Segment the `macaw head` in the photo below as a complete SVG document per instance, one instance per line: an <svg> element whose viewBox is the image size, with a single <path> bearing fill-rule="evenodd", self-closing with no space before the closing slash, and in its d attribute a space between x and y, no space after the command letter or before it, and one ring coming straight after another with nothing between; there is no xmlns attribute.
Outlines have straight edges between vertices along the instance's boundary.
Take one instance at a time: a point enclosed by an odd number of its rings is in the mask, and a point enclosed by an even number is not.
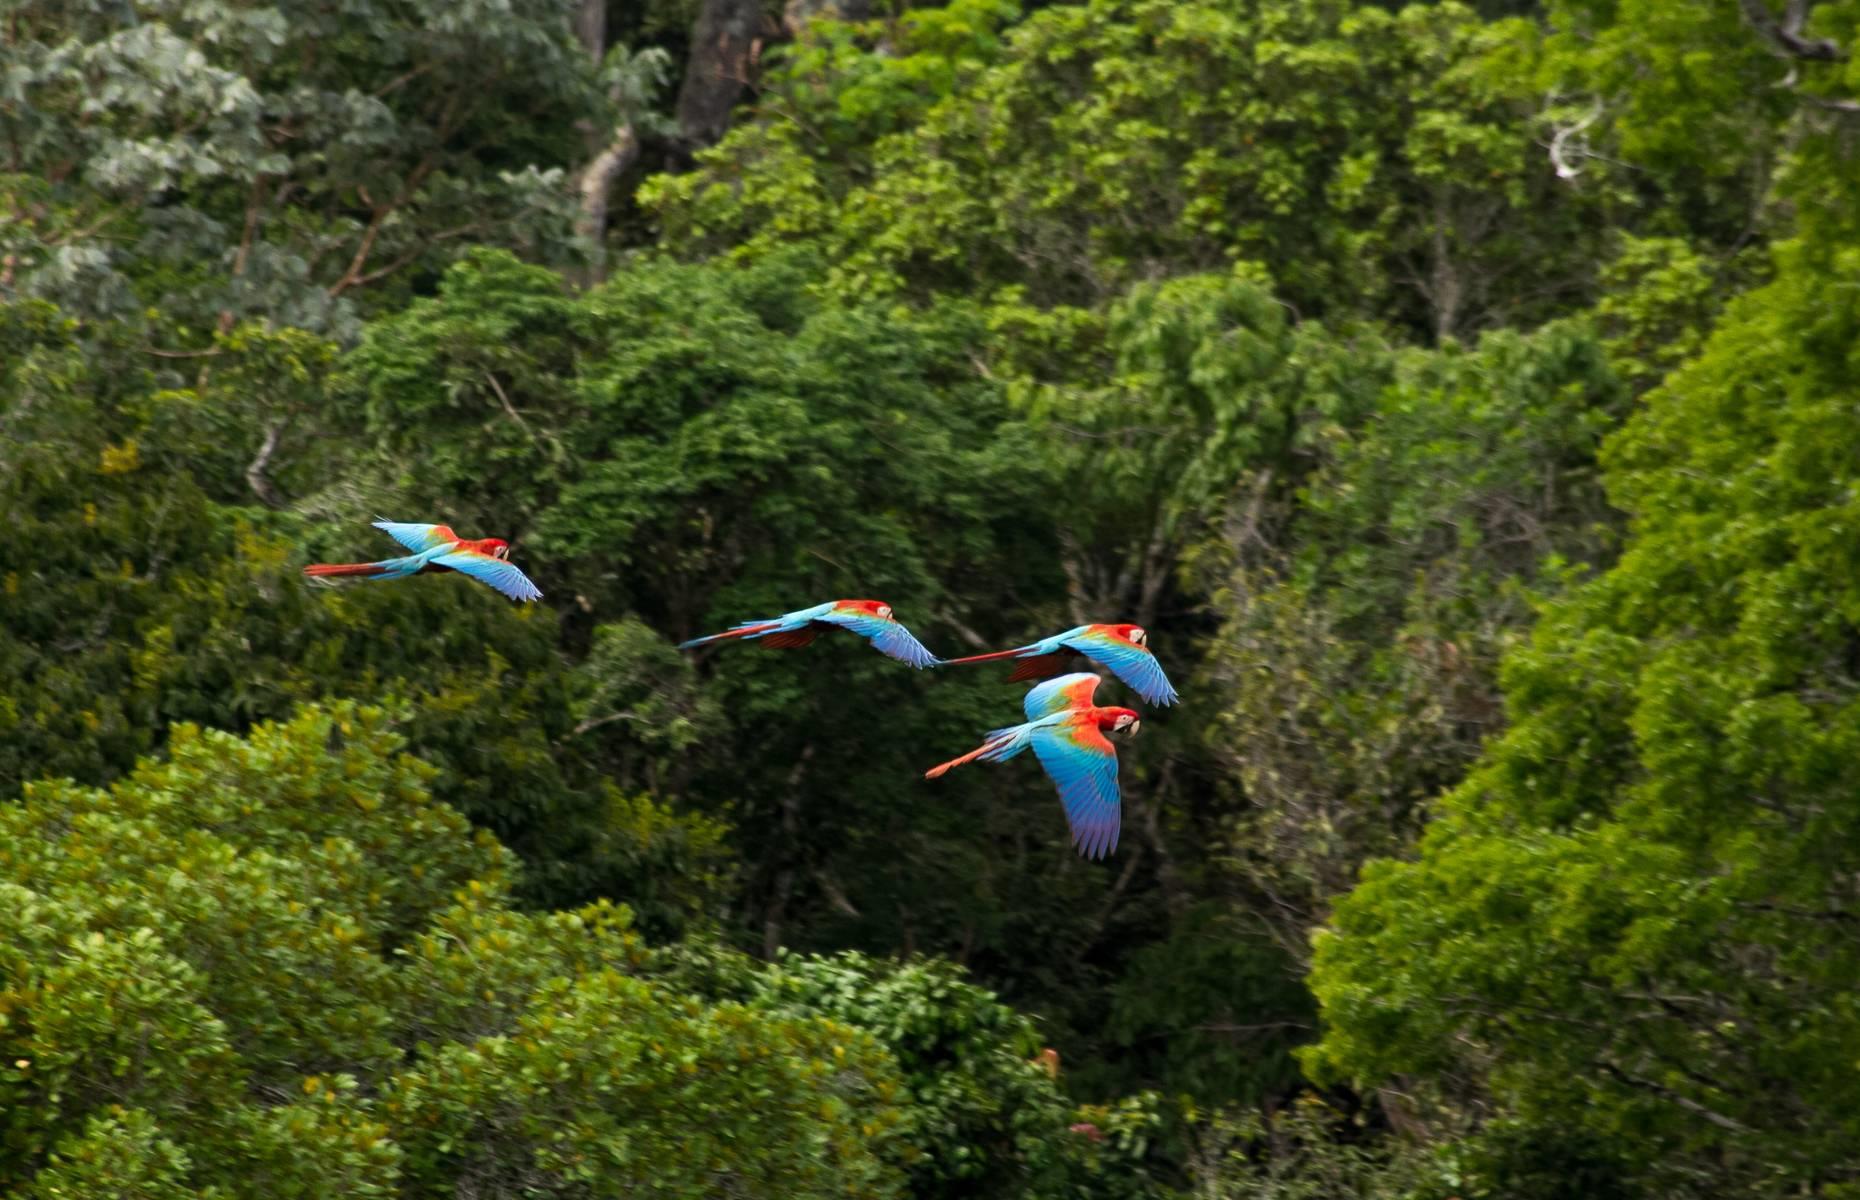
<svg viewBox="0 0 1860 1200"><path fill-rule="evenodd" d="M1140 730L1140 716L1135 710L1119 707L1111 707L1098 709L1098 716L1101 727L1109 732L1126 732L1134 737Z"/></svg>
<svg viewBox="0 0 1860 1200"><path fill-rule="evenodd" d="M893 612L892 607L881 600L845 600L838 602L838 607L843 611L856 611L870 615L882 620L892 620Z"/></svg>
<svg viewBox="0 0 1860 1200"><path fill-rule="evenodd" d="M489 538L481 540L480 544L484 552L497 559L508 559L510 548L509 543L502 539Z"/></svg>
<svg viewBox="0 0 1860 1200"><path fill-rule="evenodd" d="M1140 626L1133 624L1116 624L1107 626L1108 630L1115 636L1140 647L1147 647L1147 632Z"/></svg>

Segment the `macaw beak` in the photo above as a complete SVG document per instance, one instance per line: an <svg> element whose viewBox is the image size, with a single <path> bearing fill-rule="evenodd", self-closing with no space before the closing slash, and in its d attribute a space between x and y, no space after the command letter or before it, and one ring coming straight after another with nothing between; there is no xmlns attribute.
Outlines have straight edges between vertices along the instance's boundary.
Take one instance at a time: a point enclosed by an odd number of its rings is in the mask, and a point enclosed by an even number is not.
<svg viewBox="0 0 1860 1200"><path fill-rule="evenodd" d="M1137 735L1141 727L1141 720L1134 720L1128 728L1129 735L1133 737Z"/></svg>

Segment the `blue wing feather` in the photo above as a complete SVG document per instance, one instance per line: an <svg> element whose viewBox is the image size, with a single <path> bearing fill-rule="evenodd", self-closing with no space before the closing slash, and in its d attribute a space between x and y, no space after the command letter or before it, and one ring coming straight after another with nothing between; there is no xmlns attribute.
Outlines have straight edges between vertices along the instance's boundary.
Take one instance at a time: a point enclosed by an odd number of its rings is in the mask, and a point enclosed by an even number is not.
<svg viewBox="0 0 1860 1200"><path fill-rule="evenodd" d="M448 527L431 524L399 523L378 519L371 524L375 527L382 530L407 549L417 554L442 543L456 539Z"/></svg>
<svg viewBox="0 0 1860 1200"><path fill-rule="evenodd" d="M897 621L863 613L830 612L814 619L845 628L866 639L876 648L890 657L918 669L926 668L937 664L940 660L914 637L907 628Z"/></svg>
<svg viewBox="0 0 1860 1200"><path fill-rule="evenodd" d="M1097 860L1117 848L1121 824L1121 807L1115 750L1096 726L1081 721L1042 727L1032 731L1031 746L1059 790L1074 845L1083 856Z"/></svg>
<svg viewBox="0 0 1860 1200"><path fill-rule="evenodd" d="M1156 657L1147 648L1133 645L1111 637L1087 636L1070 640L1069 645L1083 655L1105 667L1139 694L1148 703L1164 706L1176 703L1179 697Z"/></svg>
<svg viewBox="0 0 1860 1200"><path fill-rule="evenodd" d="M486 584L515 601L533 601L541 598L542 593L522 571L507 561L472 551L460 551L436 556L431 561L437 565L451 568Z"/></svg>

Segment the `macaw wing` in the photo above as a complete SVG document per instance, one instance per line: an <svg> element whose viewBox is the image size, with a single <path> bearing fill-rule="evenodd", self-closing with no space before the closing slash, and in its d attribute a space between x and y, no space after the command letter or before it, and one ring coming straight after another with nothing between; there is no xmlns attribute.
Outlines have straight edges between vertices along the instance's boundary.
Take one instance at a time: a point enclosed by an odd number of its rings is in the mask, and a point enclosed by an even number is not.
<svg viewBox="0 0 1860 1200"><path fill-rule="evenodd" d="M398 523L378 519L371 524L382 530L410 551L419 553L440 545L460 541L457 535L449 526L433 524Z"/></svg>
<svg viewBox="0 0 1860 1200"><path fill-rule="evenodd" d="M1075 638L1069 644L1080 653L1110 670L1118 678L1138 693L1148 703L1165 706L1176 703L1179 697L1154 654L1146 648L1106 634L1092 633Z"/></svg>
<svg viewBox="0 0 1860 1200"><path fill-rule="evenodd" d="M1035 729L1031 744L1044 769L1058 787L1075 848L1083 855L1095 860L1116 849L1121 825L1120 795L1117 777L1117 760L1114 748L1096 724L1081 720Z"/></svg>
<svg viewBox="0 0 1860 1200"><path fill-rule="evenodd" d="M941 661L914 637L907 628L897 621L865 613L830 612L814 620L847 629L864 638L885 655L921 670Z"/></svg>
<svg viewBox="0 0 1860 1200"><path fill-rule="evenodd" d="M542 593L522 571L508 561L470 550L465 550L439 555L431 560L433 564L456 570L490 586L515 601L533 601L541 598Z"/></svg>
<svg viewBox="0 0 1860 1200"><path fill-rule="evenodd" d="M1094 673L1080 672L1063 675L1040 684L1029 691L1023 700L1023 711L1030 722L1068 709L1092 705L1095 690L1102 678Z"/></svg>

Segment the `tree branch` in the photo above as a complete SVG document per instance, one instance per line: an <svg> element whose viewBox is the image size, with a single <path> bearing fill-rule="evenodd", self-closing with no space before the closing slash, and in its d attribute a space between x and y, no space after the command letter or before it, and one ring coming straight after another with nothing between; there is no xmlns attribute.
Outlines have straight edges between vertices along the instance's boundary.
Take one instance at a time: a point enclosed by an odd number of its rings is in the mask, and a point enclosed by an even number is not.
<svg viewBox="0 0 1860 1200"><path fill-rule="evenodd" d="M1660 1084L1633 1076L1605 1058L1597 1062L1602 1070L1624 1084L1656 1095L1699 1117L1721 1128L1737 1133L1752 1133L1752 1128Z"/></svg>
<svg viewBox="0 0 1860 1200"><path fill-rule="evenodd" d="M231 274L232 279L241 278L246 270L259 223L264 193L265 178L262 174L254 180L247 204L242 235L234 257ZM218 319L219 332L223 334L230 332L235 322L235 315L231 308L221 309Z"/></svg>
<svg viewBox="0 0 1860 1200"><path fill-rule="evenodd" d="M534 437L527 424L515 409L501 385L492 372L486 370L485 377L500 401L505 412L528 434Z"/></svg>
<svg viewBox="0 0 1860 1200"><path fill-rule="evenodd" d="M276 509L282 507L282 501L264 472L276 450L287 421L280 420L271 424L268 428L259 452L247 467L244 474L249 486L257 498L269 507Z"/></svg>
<svg viewBox="0 0 1860 1200"><path fill-rule="evenodd" d="M814 878L834 908L849 917L858 918L862 915L854 906L834 879L823 870L816 868L813 873Z"/></svg>
<svg viewBox="0 0 1860 1200"><path fill-rule="evenodd" d="M384 271L364 276L363 269L386 219L409 201L435 165L430 155L421 160L415 167L397 196L386 204L374 205L370 220L361 242L343 275L327 291L332 300L350 288L379 278ZM396 262L390 269L395 269L409 259ZM365 190L362 198L367 199Z"/></svg>
<svg viewBox="0 0 1860 1200"><path fill-rule="evenodd" d="M1788 0L1784 15L1779 19L1771 12L1765 0L1739 0L1744 17L1768 39L1778 56L1829 62L1845 61L1847 56L1837 44L1828 39L1812 39L1801 36L1810 6L1809 0Z"/></svg>
<svg viewBox="0 0 1860 1200"><path fill-rule="evenodd" d="M634 722L644 722L645 718L629 712L609 714L598 718L586 719L579 723L573 730L570 736L580 736L606 725L621 721Z"/></svg>
<svg viewBox="0 0 1860 1200"><path fill-rule="evenodd" d="M351 286L364 286L377 281L407 266L436 243L482 231L485 225L481 222L473 222L466 225L438 232L419 242L412 248L385 266L365 273L354 279Z"/></svg>
<svg viewBox="0 0 1860 1200"><path fill-rule="evenodd" d="M982 650L989 645L988 641L944 607L932 610L931 616L949 626L971 649Z"/></svg>

